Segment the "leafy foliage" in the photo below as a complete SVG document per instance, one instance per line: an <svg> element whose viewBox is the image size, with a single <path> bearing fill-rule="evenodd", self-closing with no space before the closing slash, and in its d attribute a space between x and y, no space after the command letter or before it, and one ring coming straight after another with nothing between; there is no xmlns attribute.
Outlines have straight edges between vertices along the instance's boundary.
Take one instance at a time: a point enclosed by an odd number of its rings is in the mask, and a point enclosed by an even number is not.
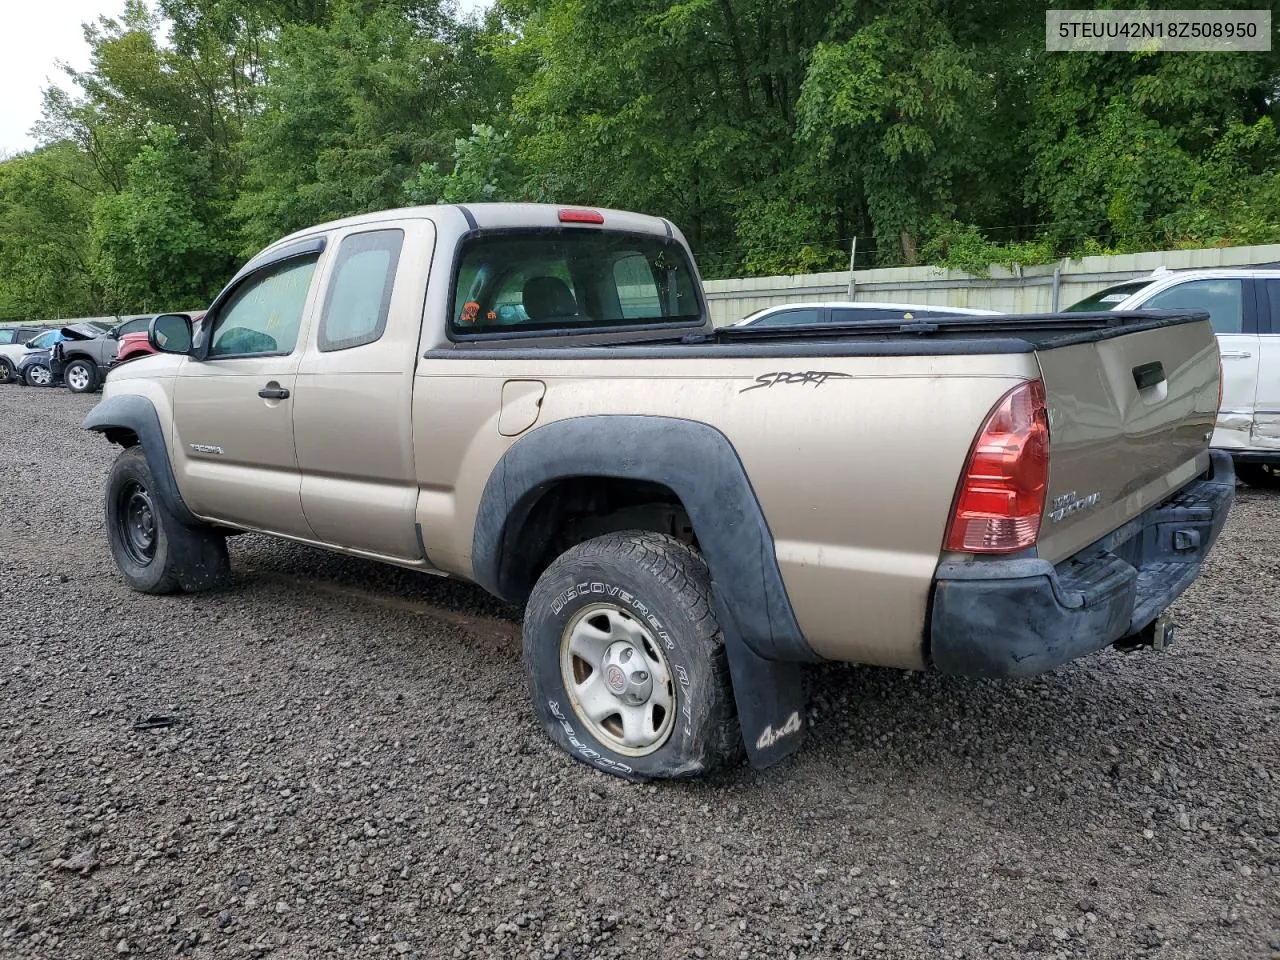
<svg viewBox="0 0 1280 960"><path fill-rule="evenodd" d="M1280 144L1274 118L1280 54L1047 54L1041 9L1007 0L977 5L915 0L501 0L481 18L462 19L447 0L151 0L127 0L121 16L87 25L92 65L47 92L38 150L0 162L0 317L40 317L193 305L211 297L241 258L293 229L338 217L401 204L515 199L622 207L669 217L690 237L707 276L842 269L856 235L861 266L930 262L980 272L990 263L1040 263L1066 254L1280 240Z"/></svg>
<svg viewBox="0 0 1280 960"><path fill-rule="evenodd" d="M209 233L204 225L219 218L208 209L214 202L209 157L185 149L172 127L157 127L147 131L150 137L127 167L121 191L100 194L93 209L93 236L98 252L95 268L109 308L123 311L131 305L160 310L167 304L197 304L231 272L235 264L225 240Z"/></svg>

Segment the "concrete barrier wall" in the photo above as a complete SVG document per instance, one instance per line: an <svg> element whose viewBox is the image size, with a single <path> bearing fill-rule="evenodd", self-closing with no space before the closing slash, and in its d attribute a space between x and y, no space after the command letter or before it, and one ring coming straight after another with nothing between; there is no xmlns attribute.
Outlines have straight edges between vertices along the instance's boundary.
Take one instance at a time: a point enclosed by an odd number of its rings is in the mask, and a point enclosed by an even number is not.
<svg viewBox="0 0 1280 960"><path fill-rule="evenodd" d="M1054 308L1054 278L1058 274L1058 308L1063 308L1111 284L1146 276L1158 267L1179 268L1226 266L1280 262L1280 244L1087 257L1012 270L993 265L989 277L978 277L959 271L927 266L856 271L854 301L897 301L921 304L982 308L1014 313L1048 312ZM802 300L848 300L849 274L843 272L718 280L705 283L711 316L717 325L730 323L760 308Z"/></svg>

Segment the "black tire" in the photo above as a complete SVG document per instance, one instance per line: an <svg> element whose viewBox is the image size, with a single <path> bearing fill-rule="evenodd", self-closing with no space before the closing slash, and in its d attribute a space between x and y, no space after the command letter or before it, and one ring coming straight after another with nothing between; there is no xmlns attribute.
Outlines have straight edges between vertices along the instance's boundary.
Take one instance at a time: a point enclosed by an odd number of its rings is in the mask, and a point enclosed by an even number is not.
<svg viewBox="0 0 1280 960"><path fill-rule="evenodd" d="M6 358L0 357L0 384L8 384L14 382L16 375L13 366Z"/></svg>
<svg viewBox="0 0 1280 960"><path fill-rule="evenodd" d="M96 365L87 360L77 359L68 363L63 371L63 381L71 393L88 393L97 390L100 385L100 380ZM80 370L84 370L84 378L82 379L74 373Z"/></svg>
<svg viewBox="0 0 1280 960"><path fill-rule="evenodd" d="M1235 469L1237 478L1252 487L1263 489L1280 489L1280 464L1249 462L1236 462Z"/></svg>
<svg viewBox="0 0 1280 960"><path fill-rule="evenodd" d="M43 386L47 387L52 386L52 374L51 369L48 364L36 363L32 363L24 371L23 378L26 385L34 387ZM33 375L38 376L37 370L44 370L48 375L47 381L43 383L38 383Z"/></svg>
<svg viewBox="0 0 1280 960"><path fill-rule="evenodd" d="M230 580L230 565L224 537L212 528L185 526L166 508L141 446L135 446L121 451L110 472L107 483L105 510L108 542L117 565L131 589L148 594L170 594L182 590L192 592L222 586Z"/></svg>
<svg viewBox="0 0 1280 960"><path fill-rule="evenodd" d="M575 759L614 775L633 780L697 776L737 760L743 751L722 634L716 621L709 574L703 557L693 548L669 536L642 531L607 534L574 546L553 562L537 581L528 602L523 623L523 650L536 715L547 734ZM642 755L634 755L598 735L591 722L579 713L562 669L562 642L567 642L568 630L588 608L608 607L609 614L638 622L661 650L673 687L673 720L664 740Z"/></svg>

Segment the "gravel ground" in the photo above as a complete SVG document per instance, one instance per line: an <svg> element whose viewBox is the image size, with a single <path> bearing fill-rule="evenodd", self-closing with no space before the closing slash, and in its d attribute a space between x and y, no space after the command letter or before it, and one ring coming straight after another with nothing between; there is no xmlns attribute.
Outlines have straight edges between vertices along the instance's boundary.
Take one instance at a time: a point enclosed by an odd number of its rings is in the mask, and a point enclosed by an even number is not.
<svg viewBox="0 0 1280 960"><path fill-rule="evenodd" d="M1164 655L1103 653L1034 681L993 683L836 665L816 673L809 742L798 758L764 774L742 767L705 782L635 787L595 772L558 753L535 727L526 700L514 614L472 588L246 535L231 541L237 585L223 593L158 599L130 593L117 576L105 543L99 494L114 448L77 428L92 401L63 392L0 386L0 955L20 957L795 957L1280 957L1280 497L1244 490L1202 580L1179 602L1180 642ZM176 726L139 732L137 719L173 715Z"/></svg>

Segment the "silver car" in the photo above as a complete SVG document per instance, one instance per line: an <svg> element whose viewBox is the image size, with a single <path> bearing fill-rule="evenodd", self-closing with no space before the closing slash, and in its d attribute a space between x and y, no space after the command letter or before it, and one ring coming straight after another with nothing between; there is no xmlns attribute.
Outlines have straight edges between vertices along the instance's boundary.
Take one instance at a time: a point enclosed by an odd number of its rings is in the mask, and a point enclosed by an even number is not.
<svg viewBox="0 0 1280 960"><path fill-rule="evenodd" d="M996 311L982 309L892 302L864 302L832 301L828 302L801 302L781 304L763 308L732 324L733 327L756 326L782 326L868 322L908 321L933 317L969 315L997 315Z"/></svg>

